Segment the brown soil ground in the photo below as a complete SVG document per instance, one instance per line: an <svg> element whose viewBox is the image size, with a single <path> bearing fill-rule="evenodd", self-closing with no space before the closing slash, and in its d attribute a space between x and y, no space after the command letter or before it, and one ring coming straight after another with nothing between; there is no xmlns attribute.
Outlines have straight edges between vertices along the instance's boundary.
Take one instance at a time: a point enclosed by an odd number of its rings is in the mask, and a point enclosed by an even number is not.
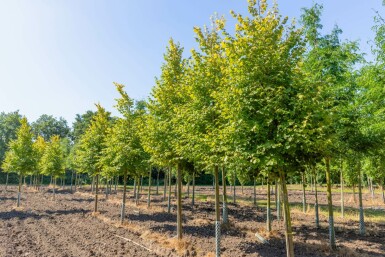
<svg viewBox="0 0 385 257"><path fill-rule="evenodd" d="M67 190L59 190L54 201L52 197L51 189L45 188L39 192L31 188L24 189L21 208L16 208L16 188L11 188L6 192L0 192L0 257L27 256L177 256L214 256L215 243L213 191L211 187L197 187L197 195L210 195L206 198L198 196L195 207L191 207L191 199L185 197L183 211L183 225L184 241L176 242L176 214L174 198L171 213L167 213L167 204L160 195L152 196L151 207L147 209L147 192L144 190L138 206L133 202L132 191L128 192L125 224L119 225L121 193L109 195L108 200L101 192L99 204L99 213L93 214L94 198L88 189L83 188L72 194ZM314 213L313 209L314 193L308 192L307 200L310 204L308 212L304 214L301 209L302 195L301 191L290 190L290 202L299 204L291 211L294 235L295 256L305 257L344 256L385 256L385 224L382 222L366 221L367 231L365 236L358 235L358 221L350 217L343 219L336 217L336 235L338 250L331 253L328 247L328 231L327 216L320 215L320 229L314 228ZM271 257L286 256L283 222L276 219L274 208L273 213L272 233L265 230L266 208L252 206L252 188L245 188L243 195L237 187L238 199L236 204L228 203L230 226L222 229L221 256L256 256ZM364 199L365 206L373 206L383 211L384 205L379 201L373 203L370 196L365 194ZM265 191L259 188L257 192L257 198L261 204L266 199ZM345 199L347 207L356 207L352 195L347 195ZM268 244L261 244L254 235L256 231L268 240ZM326 205L326 195L323 191L319 195L320 205ZM340 203L339 193L332 196L337 208Z"/></svg>

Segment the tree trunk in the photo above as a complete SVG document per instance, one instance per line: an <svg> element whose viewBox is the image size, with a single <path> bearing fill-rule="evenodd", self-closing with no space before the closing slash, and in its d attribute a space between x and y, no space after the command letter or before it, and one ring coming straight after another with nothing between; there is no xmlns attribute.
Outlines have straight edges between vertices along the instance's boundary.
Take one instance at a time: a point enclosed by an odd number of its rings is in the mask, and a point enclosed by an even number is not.
<svg viewBox="0 0 385 257"><path fill-rule="evenodd" d="M269 176L267 179L266 185L267 183L267 210L266 227L267 231L270 232L271 230L271 204L270 206L271 201L270 183Z"/></svg>
<svg viewBox="0 0 385 257"><path fill-rule="evenodd" d="M150 207L151 197L151 179L152 171L151 166L149 172L148 188L148 196L147 203L147 207Z"/></svg>
<svg viewBox="0 0 385 257"><path fill-rule="evenodd" d="M190 177L187 183L187 198L190 198Z"/></svg>
<svg viewBox="0 0 385 257"><path fill-rule="evenodd" d="M96 186L95 184L95 199L94 212L96 213L98 210L98 194L99 178L99 174L97 174L95 180L96 184L95 182Z"/></svg>
<svg viewBox="0 0 385 257"><path fill-rule="evenodd" d="M20 207L21 195L22 178L22 175L20 172L19 181L18 193L17 200L17 207Z"/></svg>
<svg viewBox="0 0 385 257"><path fill-rule="evenodd" d="M221 238L220 232L221 228L220 221L220 210L219 191L219 175L218 166L215 166L214 170L215 188L215 216L216 214L215 226L216 246L216 256L219 257L220 255L220 236Z"/></svg>
<svg viewBox="0 0 385 257"><path fill-rule="evenodd" d="M303 213L306 213L307 209L306 202L306 190L305 192L306 186L305 178L305 174L303 171L302 176L302 182L303 198Z"/></svg>
<svg viewBox="0 0 385 257"><path fill-rule="evenodd" d="M164 172L164 178L163 193L163 201L166 201L166 196L167 186L167 182L168 178L166 177L168 177L167 172Z"/></svg>
<svg viewBox="0 0 385 257"><path fill-rule="evenodd" d="M116 195L117 193L117 189L119 178L119 176L116 176L115 181L115 186L114 189Z"/></svg>
<svg viewBox="0 0 385 257"><path fill-rule="evenodd" d="M182 189L182 172L181 165L182 164L178 163L177 170L177 183L178 187L177 202L177 236L178 240L181 240L182 238Z"/></svg>
<svg viewBox="0 0 385 257"><path fill-rule="evenodd" d="M140 181L140 192L142 192L143 188L143 176L141 176Z"/></svg>
<svg viewBox="0 0 385 257"><path fill-rule="evenodd" d="M135 196L135 202L137 206L139 204L140 190L140 185L141 187L140 182L140 178L137 178L137 183L136 181L137 186Z"/></svg>
<svg viewBox="0 0 385 257"><path fill-rule="evenodd" d="M291 222L290 212L290 208L288 200L288 192L287 190L285 176L282 170L279 170L283 200L283 210L285 225L285 235L286 247L287 257L294 257L294 248L292 231Z"/></svg>
<svg viewBox="0 0 385 257"><path fill-rule="evenodd" d="M123 224L125 216L125 212L126 198L127 181L127 171L124 172L123 191L123 194L121 210L121 224Z"/></svg>
<svg viewBox="0 0 385 257"><path fill-rule="evenodd" d="M158 168L157 174L157 178L156 191L156 195L160 194L159 193L159 175L160 171Z"/></svg>
<svg viewBox="0 0 385 257"><path fill-rule="evenodd" d="M171 174L172 170L171 172L171 168L169 168L169 173L168 180L169 178L168 189L168 213L170 213L171 209L171 189L172 191L171 179L172 175Z"/></svg>
<svg viewBox="0 0 385 257"><path fill-rule="evenodd" d="M223 195L223 224L227 224L228 222L228 216L227 199L226 176L226 172L224 167L222 167L222 177Z"/></svg>
<svg viewBox="0 0 385 257"><path fill-rule="evenodd" d="M108 183L108 179L106 176L105 187L105 195L107 200L108 198L109 192L108 191L108 187L109 181Z"/></svg>
<svg viewBox="0 0 385 257"><path fill-rule="evenodd" d="M315 223L317 230L320 226L319 225L319 213L318 198L317 183L316 176L313 177L315 177L314 179L315 195L315 207L314 205L315 211ZM314 166L313 168L313 172L315 175Z"/></svg>
<svg viewBox="0 0 385 257"><path fill-rule="evenodd" d="M233 176L234 174L233 183L233 204L237 203L236 202L236 172L234 169L234 173Z"/></svg>
<svg viewBox="0 0 385 257"><path fill-rule="evenodd" d="M195 169L193 172L192 184L193 182L192 187L192 207L194 207L195 203Z"/></svg>
<svg viewBox="0 0 385 257"><path fill-rule="evenodd" d="M276 181L277 185L276 202L277 220L281 221L281 195L282 195L280 187L279 179L277 180Z"/></svg>
<svg viewBox="0 0 385 257"><path fill-rule="evenodd" d="M375 191L374 193L373 179L372 178L370 179L371 193L372 199L374 199L374 195Z"/></svg>
<svg viewBox="0 0 385 257"><path fill-rule="evenodd" d="M343 192L344 188L343 172L342 167L342 162L341 160L340 171L340 176L341 192L341 217L344 218L344 190Z"/></svg>
<svg viewBox="0 0 385 257"><path fill-rule="evenodd" d="M382 187L382 198L384 205L385 203L385 194L384 189L384 185L383 183L381 189Z"/></svg>
<svg viewBox="0 0 385 257"><path fill-rule="evenodd" d="M9 172L7 172L6 179L5 191L7 191L8 184L9 176Z"/></svg>
<svg viewBox="0 0 385 257"><path fill-rule="evenodd" d="M335 236L334 223L333 207L332 202L331 182L330 165L330 158L326 156L325 160L326 166L326 172L327 192L328 207L329 221L329 232L330 248L333 250L337 249L336 248Z"/></svg>
<svg viewBox="0 0 385 257"><path fill-rule="evenodd" d="M255 207L257 205L256 196L256 177L254 177L253 186L253 203Z"/></svg>
<svg viewBox="0 0 385 257"><path fill-rule="evenodd" d="M56 182L56 178L53 178L54 183L53 184L53 200L55 200L55 192Z"/></svg>
<svg viewBox="0 0 385 257"><path fill-rule="evenodd" d="M71 194L73 192L73 188L72 190L73 186L73 176L74 172L72 169L71 177L70 190Z"/></svg>
<svg viewBox="0 0 385 257"><path fill-rule="evenodd" d="M136 193L137 189L137 180L138 179L134 178L134 188L133 192L134 190L133 194L134 192L133 198L135 202L136 199L136 195L137 191Z"/></svg>
<svg viewBox="0 0 385 257"><path fill-rule="evenodd" d="M363 210L362 193L362 180L361 167L361 163L359 160L357 165L359 177L358 180L359 201L359 234L364 236L366 228L365 230L364 214Z"/></svg>

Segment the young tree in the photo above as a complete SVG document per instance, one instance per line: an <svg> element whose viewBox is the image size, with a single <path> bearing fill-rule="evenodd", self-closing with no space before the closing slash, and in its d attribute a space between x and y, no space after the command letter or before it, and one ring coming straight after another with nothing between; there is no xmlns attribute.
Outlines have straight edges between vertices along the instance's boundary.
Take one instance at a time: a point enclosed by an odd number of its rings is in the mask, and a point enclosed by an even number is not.
<svg viewBox="0 0 385 257"><path fill-rule="evenodd" d="M100 161L105 145L104 143L108 128L110 124L109 120L110 118L110 113L106 111L103 107L96 103L97 112L92 121L90 125L85 132L85 134L81 137L78 149L78 159L77 161L83 171L87 173L91 176L95 178L95 199L94 212L98 212L98 194L99 176L102 171L102 166Z"/></svg>
<svg viewBox="0 0 385 257"><path fill-rule="evenodd" d="M55 193L56 181L58 177L62 176L65 172L65 153L61 144L61 138L57 135L55 135L50 138L50 141L45 148L44 153L41 159L41 164L39 165L42 169L42 174L52 176L54 180L53 189L53 197L55 200Z"/></svg>
<svg viewBox="0 0 385 257"><path fill-rule="evenodd" d="M9 145L9 149L6 153L5 157L5 161L2 166L2 168L8 171L16 172L19 176L19 183L17 201L17 207L21 206L20 205L21 191L22 180L23 176L32 170L35 165L34 151L33 146L33 140L32 142L33 135L30 127L28 123L26 118L21 118L21 125L17 131L16 135L16 139L10 141Z"/></svg>
<svg viewBox="0 0 385 257"><path fill-rule="evenodd" d="M178 109L183 103L183 83L185 67L185 61L182 56L183 50L180 46L171 39L164 55L164 63L161 68L162 72L160 78L156 80L156 84L152 91L152 99L149 100L148 105L149 114L146 115L145 122L146 130L142 129L143 147L151 156L151 162L159 166L164 167L177 166L177 182L178 186L177 203L177 238L182 240L182 212L181 193L182 171L182 158L176 150L180 143L181 135L177 133L177 128L179 124L175 123L175 116Z"/></svg>

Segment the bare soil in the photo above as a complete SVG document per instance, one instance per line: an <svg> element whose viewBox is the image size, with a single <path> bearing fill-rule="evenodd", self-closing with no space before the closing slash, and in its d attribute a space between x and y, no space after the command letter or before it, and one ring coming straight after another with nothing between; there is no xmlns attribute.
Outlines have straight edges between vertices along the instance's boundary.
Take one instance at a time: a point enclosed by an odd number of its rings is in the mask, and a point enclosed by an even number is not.
<svg viewBox="0 0 385 257"><path fill-rule="evenodd" d="M72 194L67 190L59 189L54 201L51 189L47 188L37 191L31 188L25 188L22 197L21 207L16 209L16 188L11 188L6 192L0 192L0 257L27 256L177 256L214 256L215 243L213 191L211 187L198 187L195 207L191 207L191 199L185 197L183 211L183 228L184 240L178 243L176 239L176 211L174 198L171 213L167 213L167 202L162 200L163 194L151 196L151 207L147 208L147 191L143 191L139 205L135 205L131 190L129 191L126 209L126 221L122 226L119 222L120 214L121 191L107 197L100 192L99 213L93 213L94 198L89 189L83 188ZM385 223L366 221L367 231L365 236L358 235L358 222L354 219L336 217L335 221L338 250L331 252L328 247L328 230L327 217L320 215L320 229L314 227L314 213L312 206L314 202L314 193L308 192L307 200L310 205L307 213L303 213L298 206L291 211L294 235L295 256L305 257L344 256L385 256ZM256 256L271 257L286 256L283 221L277 220L273 209L272 233L265 232L266 208L252 206L252 188L245 188L243 193L237 188L238 199L236 204L228 203L230 225L222 228L222 237L221 246L222 256ZM370 196L364 194L365 207L383 210L384 206L381 201L373 202ZM291 190L289 199L291 203L300 205L302 201L302 192ZM256 198L261 202L266 199L266 192L259 187ZM346 207L356 207L352 195L346 195ZM268 240L268 244L261 244L255 236L256 231ZM319 203L326 206L326 195L323 191L319 195ZM332 196L337 209L340 203L339 193ZM198 195L210 195L205 198Z"/></svg>

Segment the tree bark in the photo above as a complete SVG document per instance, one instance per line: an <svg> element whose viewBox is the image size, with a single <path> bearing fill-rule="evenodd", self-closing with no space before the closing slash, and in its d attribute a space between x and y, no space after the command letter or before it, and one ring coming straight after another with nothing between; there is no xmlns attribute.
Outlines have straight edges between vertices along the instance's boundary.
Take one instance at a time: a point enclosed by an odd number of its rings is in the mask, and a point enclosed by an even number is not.
<svg viewBox="0 0 385 257"><path fill-rule="evenodd" d="M178 240L181 240L182 238L182 189L182 172L181 165L182 164L178 163L177 168L177 183L178 187L177 202L177 236Z"/></svg>
<svg viewBox="0 0 385 257"><path fill-rule="evenodd" d="M292 231L291 222L290 212L290 208L288 200L288 191L287 191L285 175L282 170L279 170L283 200L283 210L285 225L285 235L286 247L287 257L294 257L294 248Z"/></svg>
<svg viewBox="0 0 385 257"><path fill-rule="evenodd" d="M306 190L305 174L303 171L302 176L302 182L303 198L303 213L306 213L307 209L306 202L306 193L305 189Z"/></svg>
<svg viewBox="0 0 385 257"><path fill-rule="evenodd" d="M336 248L335 236L334 223L334 218L332 200L331 183L330 164L330 158L326 156L325 160L326 166L326 172L327 192L328 207L329 221L329 240L330 248L333 250L337 249Z"/></svg>
<svg viewBox="0 0 385 257"><path fill-rule="evenodd" d="M148 196L147 203L147 207L150 207L151 197L151 179L152 171L151 166L149 172L148 188Z"/></svg>
<svg viewBox="0 0 385 257"><path fill-rule="evenodd" d="M171 177L171 168L169 168L169 176L168 180L169 178L168 191L168 213L170 213L171 209L171 189L172 191L171 179L172 175Z"/></svg>
<svg viewBox="0 0 385 257"><path fill-rule="evenodd" d="M256 177L254 177L253 184L253 203L255 207L257 205L256 196Z"/></svg>
<svg viewBox="0 0 385 257"><path fill-rule="evenodd" d="M123 190L123 194L121 210L121 224L123 224L125 216L125 212L126 198L127 181L127 171L125 171L124 174L124 182L123 180L124 185Z"/></svg>
<svg viewBox="0 0 385 257"><path fill-rule="evenodd" d="M341 217L344 218L344 186L343 173L342 166L342 162L341 160L340 169L340 176L341 192Z"/></svg>
<svg viewBox="0 0 385 257"><path fill-rule="evenodd" d="M224 167L222 167L222 177L223 195L223 224L227 224L228 222L228 216L227 199L227 195L226 176L226 172Z"/></svg>
<svg viewBox="0 0 385 257"><path fill-rule="evenodd" d="M99 178L99 174L97 174L95 180L96 180L95 183L96 181L95 185L96 183L95 188L95 197L94 212L96 213L98 210L98 194Z"/></svg>
<svg viewBox="0 0 385 257"><path fill-rule="evenodd" d="M271 204L270 206L271 201L270 183L269 176L267 179L266 185L267 183L267 210L266 227L268 232L272 231L271 230Z"/></svg>
<svg viewBox="0 0 385 257"><path fill-rule="evenodd" d="M216 247L216 255L217 257L220 256L220 210L219 191L219 175L218 166L215 166L214 169L215 190L215 213L216 219L215 223Z"/></svg>
<svg viewBox="0 0 385 257"><path fill-rule="evenodd" d="M167 172L164 172L164 183L163 188L164 186L163 191L163 201L166 201L167 183L168 177Z"/></svg>
<svg viewBox="0 0 385 257"><path fill-rule="evenodd" d="M157 176L156 191L156 195L160 194L159 193L159 175L160 171L158 168L157 172Z"/></svg>
<svg viewBox="0 0 385 257"><path fill-rule="evenodd" d="M194 207L195 203L195 169L193 172L192 184L193 182L192 187L192 207Z"/></svg>
<svg viewBox="0 0 385 257"><path fill-rule="evenodd" d="M366 231L365 227L364 216L363 208L362 195L362 180L361 167L361 163L358 159L358 164L357 166L359 179L358 177L358 182L359 200L359 233L360 235L364 235Z"/></svg>
<svg viewBox="0 0 385 257"><path fill-rule="evenodd" d="M7 172L6 179L5 191L7 191L8 183L9 176L9 172Z"/></svg>
<svg viewBox="0 0 385 257"><path fill-rule="evenodd" d="M22 175L20 172L19 181L18 193L17 200L17 207L20 207L21 195L22 178Z"/></svg>
<svg viewBox="0 0 385 257"><path fill-rule="evenodd" d="M319 225L319 213L318 198L317 183L316 176L314 176L314 180L315 196L315 207L314 205L315 211L315 223L317 230L320 226ZM313 168L313 172L315 175L314 166Z"/></svg>
<svg viewBox="0 0 385 257"><path fill-rule="evenodd" d="M237 203L236 202L236 172L234 168L234 172L233 176L234 174L233 183L233 204Z"/></svg>

